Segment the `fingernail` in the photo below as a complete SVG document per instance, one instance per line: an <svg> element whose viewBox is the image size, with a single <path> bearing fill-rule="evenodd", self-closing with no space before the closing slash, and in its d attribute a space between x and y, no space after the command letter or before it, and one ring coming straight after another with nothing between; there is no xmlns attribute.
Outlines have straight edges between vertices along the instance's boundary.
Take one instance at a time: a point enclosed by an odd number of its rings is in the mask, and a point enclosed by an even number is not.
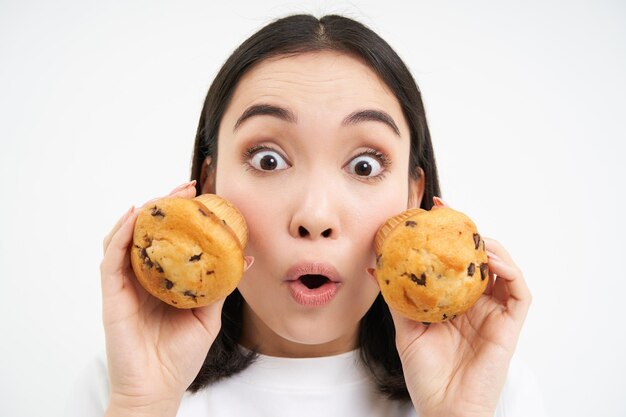
<svg viewBox="0 0 626 417"><path fill-rule="evenodd" d="M501 259L494 253L488 250L486 252L488 256L488 258L499 261L501 261Z"/></svg>
<svg viewBox="0 0 626 417"><path fill-rule="evenodd" d="M196 182L196 180L192 180L192 181L182 184L177 187L170 192L169 195L171 195L177 192L187 188L191 186L195 186Z"/></svg>
<svg viewBox="0 0 626 417"><path fill-rule="evenodd" d="M125 214L123 217L123 222L127 222L126 221L133 213L135 209L135 208L134 204Z"/></svg>
<svg viewBox="0 0 626 417"><path fill-rule="evenodd" d="M434 196L433 199L434 204L434 208L445 207L449 207L447 208L451 207L442 199L440 197Z"/></svg>

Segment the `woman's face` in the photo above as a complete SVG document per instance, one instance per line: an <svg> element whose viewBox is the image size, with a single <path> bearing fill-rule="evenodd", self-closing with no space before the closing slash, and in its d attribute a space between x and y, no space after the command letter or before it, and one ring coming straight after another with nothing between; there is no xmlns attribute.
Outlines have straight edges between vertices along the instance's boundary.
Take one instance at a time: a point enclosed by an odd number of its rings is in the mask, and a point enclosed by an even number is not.
<svg viewBox="0 0 626 417"><path fill-rule="evenodd" d="M380 225L389 217L407 208L409 197L418 205L423 184L409 181L409 131L398 100L372 70L355 58L334 52L317 52L265 60L246 73L239 83L220 125L215 191L235 204L247 219L250 240L245 252L256 259L238 287L245 300L242 345L259 348L261 353L279 356L323 356L357 348L358 324L377 296L379 288L366 269L374 266L373 240Z"/></svg>

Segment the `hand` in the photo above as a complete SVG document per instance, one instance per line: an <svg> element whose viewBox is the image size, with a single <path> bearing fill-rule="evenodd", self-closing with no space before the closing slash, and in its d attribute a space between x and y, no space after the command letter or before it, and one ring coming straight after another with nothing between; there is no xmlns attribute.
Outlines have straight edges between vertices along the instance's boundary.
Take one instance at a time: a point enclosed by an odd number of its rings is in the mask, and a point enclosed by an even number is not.
<svg viewBox="0 0 626 417"><path fill-rule="evenodd" d="M427 325L407 319L392 312L396 330L396 344L403 366L406 383L414 405L422 417L439 416L493 416L504 384L509 364L515 349L521 329L531 302L531 295L521 272L505 249L495 240L485 238L490 274L488 286L475 305L463 315L446 322Z"/></svg>
<svg viewBox="0 0 626 417"><path fill-rule="evenodd" d="M111 400L109 410L132 410L141 415L175 415L182 396L199 371L209 349L221 328L221 311L224 300L205 307L183 310L173 308L147 293L137 281L130 264L129 248L132 243L134 225L139 211L131 209L116 225L104 240L104 257L100 266L102 285L103 316L109 373L111 385ZM195 195L194 181L177 188L169 195L193 199Z"/></svg>

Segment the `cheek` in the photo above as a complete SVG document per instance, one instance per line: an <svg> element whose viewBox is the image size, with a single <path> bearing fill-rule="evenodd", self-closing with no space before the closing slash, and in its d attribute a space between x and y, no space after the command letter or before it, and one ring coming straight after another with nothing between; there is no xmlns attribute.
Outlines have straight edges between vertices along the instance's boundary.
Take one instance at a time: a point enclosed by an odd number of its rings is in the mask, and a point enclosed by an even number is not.
<svg viewBox="0 0 626 417"><path fill-rule="evenodd" d="M407 209L408 203L408 181L404 178L399 178L397 181L389 182L387 186L375 191L367 190L352 204L354 228L358 231L365 232L372 236L376 233L379 227L389 218L398 214Z"/></svg>
<svg viewBox="0 0 626 417"><path fill-rule="evenodd" d="M279 208L274 206L277 204L271 200L259 199L254 191L240 184L237 186L229 186L225 183L221 189L217 189L218 194L225 198L237 207L242 214L246 222L248 229L248 244L245 250L246 254L258 257L263 251L264 245L272 240L271 237L275 238L277 231L281 229L278 218Z"/></svg>

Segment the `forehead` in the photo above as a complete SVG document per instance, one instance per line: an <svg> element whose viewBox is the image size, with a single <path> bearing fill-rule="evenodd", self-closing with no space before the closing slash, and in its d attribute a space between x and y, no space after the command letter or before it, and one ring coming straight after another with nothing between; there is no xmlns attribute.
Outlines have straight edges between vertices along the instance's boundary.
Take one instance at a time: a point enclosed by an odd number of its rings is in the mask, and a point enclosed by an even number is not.
<svg viewBox="0 0 626 417"><path fill-rule="evenodd" d="M404 124L403 114L398 100L389 88L370 67L355 57L342 53L331 51L321 51L266 59L255 66L242 77L235 90L230 107L243 108L259 102L277 102L288 106L298 113L316 110L336 113L338 118L357 108L378 108L390 113L399 124Z"/></svg>

